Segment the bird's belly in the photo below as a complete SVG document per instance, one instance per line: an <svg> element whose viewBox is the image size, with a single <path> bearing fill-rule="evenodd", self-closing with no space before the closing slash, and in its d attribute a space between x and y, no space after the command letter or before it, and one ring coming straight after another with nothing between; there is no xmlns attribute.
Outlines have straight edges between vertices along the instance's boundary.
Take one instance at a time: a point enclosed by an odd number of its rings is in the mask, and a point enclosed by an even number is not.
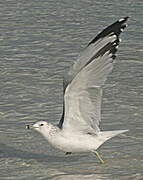
<svg viewBox="0 0 143 180"><path fill-rule="evenodd" d="M97 139L86 135L84 136L78 137L76 136L72 137L68 137L60 136L56 138L52 139L50 143L55 147L63 151L68 152L88 152L94 150L92 149L97 149L99 145L97 144L99 144L98 140L95 140Z"/></svg>

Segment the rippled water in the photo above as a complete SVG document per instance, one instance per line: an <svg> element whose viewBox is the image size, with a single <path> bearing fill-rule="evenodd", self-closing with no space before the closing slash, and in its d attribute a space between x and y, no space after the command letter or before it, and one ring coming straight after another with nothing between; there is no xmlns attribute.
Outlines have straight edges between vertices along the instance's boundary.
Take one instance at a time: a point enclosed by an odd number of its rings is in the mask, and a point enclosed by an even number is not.
<svg viewBox="0 0 143 180"><path fill-rule="evenodd" d="M142 54L143 50L142 46L143 38L142 34L143 30L143 25L142 21L143 17L142 4L142 0L122 0L124 1L110 0L106 1L80 0L67 1L35 0L6 0L1 2L0 11L0 97L0 180L12 179L23 180L67 179L106 179L141 180L143 177L143 142L142 138L143 126L143 63ZM122 37L123 40L118 51L117 63L105 86L102 109L102 116L101 129L107 130L118 129L130 129L127 135L132 137L116 137L104 144L99 150L107 163L100 165L97 159L91 154L74 154L66 157L64 153L54 149L38 134L25 129L25 124L41 120L45 120L55 123L60 119L62 111L62 77L67 69L76 59L78 54L93 37L102 29L119 18L126 15L130 16L128 23L128 27Z"/></svg>

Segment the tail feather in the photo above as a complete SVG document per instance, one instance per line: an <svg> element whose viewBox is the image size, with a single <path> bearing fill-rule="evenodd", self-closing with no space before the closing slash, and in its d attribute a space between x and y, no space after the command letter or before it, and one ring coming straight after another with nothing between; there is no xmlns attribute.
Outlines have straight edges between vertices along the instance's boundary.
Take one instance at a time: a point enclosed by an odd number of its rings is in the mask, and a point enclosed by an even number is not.
<svg viewBox="0 0 143 180"><path fill-rule="evenodd" d="M101 139L102 141L103 139L103 143L104 142L112 138L113 137L126 132L130 130L116 130L114 131L103 131L99 132L99 136Z"/></svg>

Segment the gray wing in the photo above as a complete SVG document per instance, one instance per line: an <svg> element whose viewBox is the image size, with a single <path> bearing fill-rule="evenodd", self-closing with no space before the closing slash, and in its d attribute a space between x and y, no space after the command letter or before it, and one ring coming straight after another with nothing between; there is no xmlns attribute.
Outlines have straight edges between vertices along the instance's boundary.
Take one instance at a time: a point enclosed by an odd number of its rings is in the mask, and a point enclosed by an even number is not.
<svg viewBox="0 0 143 180"><path fill-rule="evenodd" d="M59 123L59 127L63 128L66 131L90 133L95 133L100 131L99 126L101 112L102 85L103 86L108 75L112 70L116 52L119 44L119 36L120 34L126 26L125 22L127 21L128 17L125 17L116 22L105 29L99 34L89 43L87 47L81 54L75 64L71 67L69 71L66 79L64 83L64 108L63 115Z"/></svg>

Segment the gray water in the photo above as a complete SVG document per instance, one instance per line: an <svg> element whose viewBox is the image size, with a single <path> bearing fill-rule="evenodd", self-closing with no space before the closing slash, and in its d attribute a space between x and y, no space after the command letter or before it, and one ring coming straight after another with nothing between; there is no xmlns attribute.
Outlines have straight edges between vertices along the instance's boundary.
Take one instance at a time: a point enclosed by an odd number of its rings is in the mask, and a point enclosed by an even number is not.
<svg viewBox="0 0 143 180"><path fill-rule="evenodd" d="M139 180L143 179L143 141L142 139L143 131L143 49L142 45L143 41L143 4L142 0L124 0L120 1L116 0L63 0L59 1L45 0L6 0L0 2L0 180L5 180L9 179L20 180L72 179L117 180ZM76 59L78 54L95 35L106 26L113 23L116 19L129 15L128 27L122 35L122 42L119 49L116 64L105 85L103 98L101 130L126 129L130 129L126 137L121 136L114 138L103 145L99 150L107 163L101 165L96 157L91 154L75 154L67 156L64 153L52 148L38 133L26 130L24 125L41 120L46 120L55 124L60 119L62 111L62 77L67 69Z"/></svg>

